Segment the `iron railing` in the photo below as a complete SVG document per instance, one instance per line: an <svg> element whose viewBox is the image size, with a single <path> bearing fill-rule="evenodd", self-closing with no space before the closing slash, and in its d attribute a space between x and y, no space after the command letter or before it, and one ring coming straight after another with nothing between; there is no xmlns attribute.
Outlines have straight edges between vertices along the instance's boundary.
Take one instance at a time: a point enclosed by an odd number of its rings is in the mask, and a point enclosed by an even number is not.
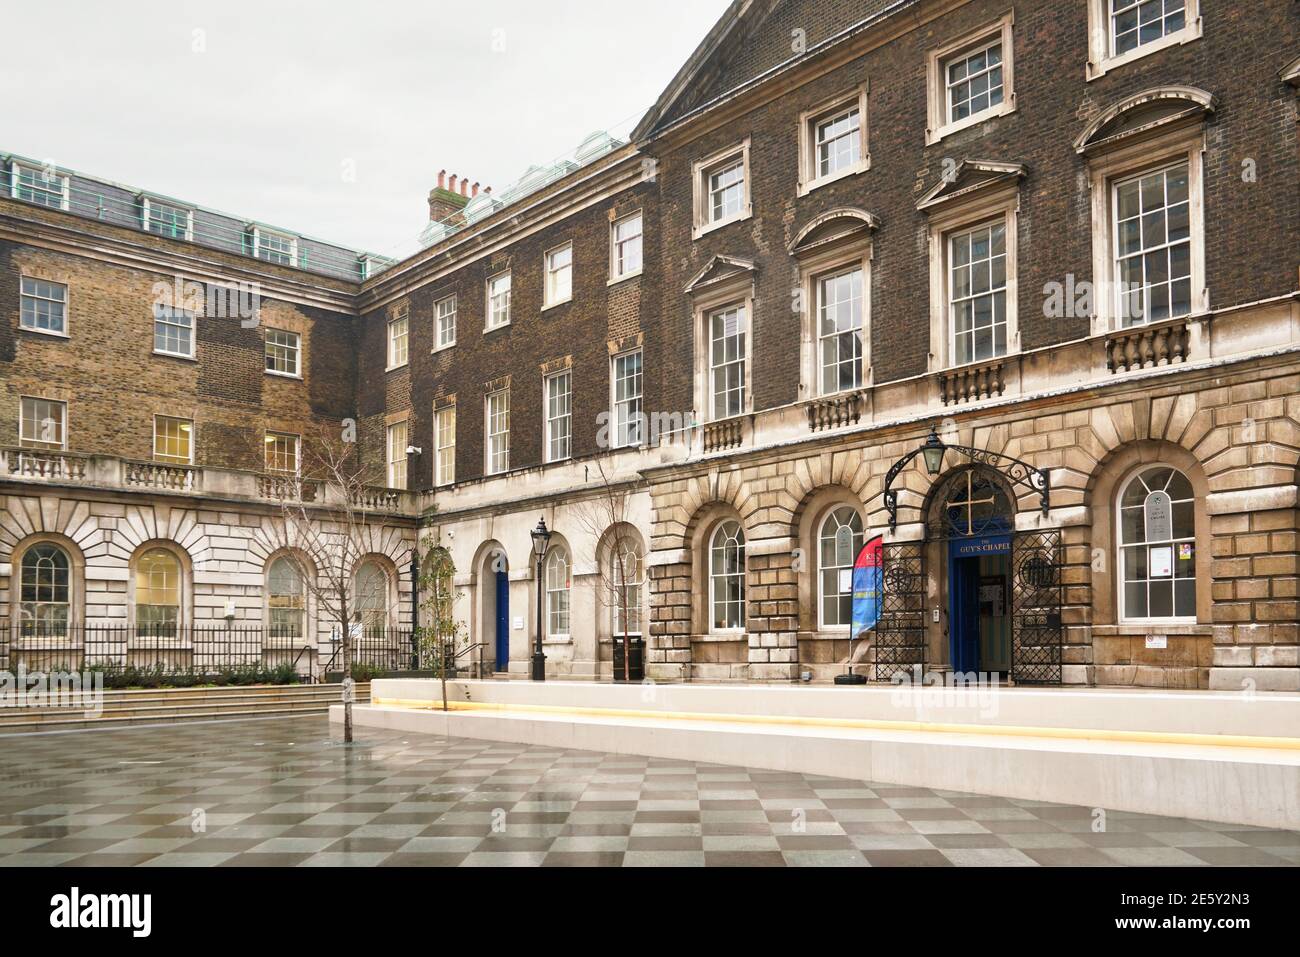
<svg viewBox="0 0 1300 957"><path fill-rule="evenodd" d="M15 671L21 666L28 672L79 672L92 669L117 670L133 669L164 674L215 674L232 669L291 667L306 678L317 676L320 648L300 635L278 629L221 624L190 626L162 624L147 626L0 619L0 670Z"/></svg>

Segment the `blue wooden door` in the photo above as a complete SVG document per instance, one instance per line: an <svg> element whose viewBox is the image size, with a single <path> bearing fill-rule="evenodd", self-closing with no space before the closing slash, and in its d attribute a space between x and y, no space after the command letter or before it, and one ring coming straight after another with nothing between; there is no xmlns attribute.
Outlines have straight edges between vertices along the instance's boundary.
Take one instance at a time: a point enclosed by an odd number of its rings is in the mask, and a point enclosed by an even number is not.
<svg viewBox="0 0 1300 957"><path fill-rule="evenodd" d="M509 591L508 574L504 571L496 571L496 671L507 671L509 658Z"/></svg>
<svg viewBox="0 0 1300 957"><path fill-rule="evenodd" d="M953 558L950 562L949 586L950 598L949 620L952 668L955 672L962 673L977 671L979 667L979 617L978 612L979 558Z"/></svg>

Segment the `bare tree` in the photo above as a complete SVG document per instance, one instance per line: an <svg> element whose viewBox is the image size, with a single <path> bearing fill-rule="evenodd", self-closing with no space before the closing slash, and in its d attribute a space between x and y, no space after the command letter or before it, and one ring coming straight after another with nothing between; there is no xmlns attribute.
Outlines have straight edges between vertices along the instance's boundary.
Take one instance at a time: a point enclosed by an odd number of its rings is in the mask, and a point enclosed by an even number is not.
<svg viewBox="0 0 1300 957"><path fill-rule="evenodd" d="M641 605L641 577L644 561L638 537L629 521L631 493L629 486L612 482L602 463L598 457L594 463L599 475L598 495L577 505L574 512L578 522L594 541L594 556L600 590L607 607L617 613L613 637L623 644L623 681L631 679L631 622L636 618L639 634Z"/></svg>
<svg viewBox="0 0 1300 957"><path fill-rule="evenodd" d="M279 502L279 515L264 532L271 548L282 553L291 562L307 595L314 603L318 614L339 635L343 672L344 740L350 743L353 738L352 707L354 696L353 666L354 652L353 641L369 623L363 616L382 614L385 621L393 611L389 588L375 576L359 581L359 564L366 555L381 550L384 511L390 508L399 492L375 488L367 483L356 443L335 439L325 431L316 442L303 449L303 463L299 473L265 477L268 492Z"/></svg>
<svg viewBox="0 0 1300 957"><path fill-rule="evenodd" d="M448 710L447 693L447 676L449 652L454 653L466 637L465 626L455 618L455 602L460 596L454 585L455 565L448 550L436 539L430 546L422 563L423 570L420 579L421 608L424 625L419 628L421 653L429 660L440 678L443 711Z"/></svg>

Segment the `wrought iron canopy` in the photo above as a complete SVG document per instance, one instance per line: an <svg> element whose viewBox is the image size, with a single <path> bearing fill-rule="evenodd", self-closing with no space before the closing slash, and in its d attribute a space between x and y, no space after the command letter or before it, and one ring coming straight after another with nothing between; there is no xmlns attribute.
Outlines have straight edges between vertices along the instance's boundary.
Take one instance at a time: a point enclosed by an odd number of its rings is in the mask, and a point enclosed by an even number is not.
<svg viewBox="0 0 1300 957"><path fill-rule="evenodd" d="M1017 485L1039 494L1043 515L1049 513L1051 484L1049 470L1034 467L1023 461L1001 453L967 446L946 444L939 438L933 425L925 443L902 457L891 466L887 473L883 493L884 503L889 516L889 529L894 530L897 524L898 494L892 487L895 479L919 454L924 456L928 472L933 476L941 473L944 454L950 450L966 456L972 463L993 468Z"/></svg>

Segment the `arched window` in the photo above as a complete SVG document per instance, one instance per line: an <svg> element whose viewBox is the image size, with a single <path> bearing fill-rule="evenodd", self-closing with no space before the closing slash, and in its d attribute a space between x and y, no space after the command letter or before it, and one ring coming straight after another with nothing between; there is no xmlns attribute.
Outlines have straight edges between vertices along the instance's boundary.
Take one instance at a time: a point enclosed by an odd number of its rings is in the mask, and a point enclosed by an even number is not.
<svg viewBox="0 0 1300 957"><path fill-rule="evenodd" d="M711 628L716 631L743 629L745 625L745 535L737 521L725 521L714 531L709 548L709 591L711 611Z"/></svg>
<svg viewBox="0 0 1300 957"><path fill-rule="evenodd" d="M548 636L554 638L567 638L570 633L570 565L567 553L562 546L551 550L546 559L545 566L545 576L547 631Z"/></svg>
<svg viewBox="0 0 1300 957"><path fill-rule="evenodd" d="M1196 589L1194 496L1191 482L1180 472L1165 465L1145 468L1128 481L1121 492L1118 511L1121 573L1120 616L1125 620L1180 619L1194 620L1196 616Z"/></svg>
<svg viewBox="0 0 1300 957"><path fill-rule="evenodd" d="M616 541L610 551L610 580L612 584L611 632L614 637L620 637L625 633L639 636L642 632L641 598L643 574L643 560L639 545L634 541Z"/></svg>
<svg viewBox="0 0 1300 957"><path fill-rule="evenodd" d="M388 628L389 586L388 575L378 563L373 561L364 561L358 568L355 580L355 610L359 614L365 634L381 634Z"/></svg>
<svg viewBox="0 0 1300 957"><path fill-rule="evenodd" d="M22 618L23 635L63 637L67 635L71 604L71 564L66 552L56 544L45 542L33 546L24 552L21 565L20 603Z"/></svg>
<svg viewBox="0 0 1300 957"><path fill-rule="evenodd" d="M303 638L306 630L305 617L305 587L295 562L286 556L281 556L271 564L268 574L269 612L269 624L272 636L278 637Z"/></svg>
<svg viewBox="0 0 1300 957"><path fill-rule="evenodd" d="M820 587L819 598L822 627L850 626L852 622L852 567L863 544L863 523L856 509L850 506L840 506L831 511L822 523L819 535L818 562Z"/></svg>
<svg viewBox="0 0 1300 957"><path fill-rule="evenodd" d="M182 571L180 562L174 553L164 548L150 548L137 559L135 573L135 621L137 631L150 635L175 635L181 620Z"/></svg>

